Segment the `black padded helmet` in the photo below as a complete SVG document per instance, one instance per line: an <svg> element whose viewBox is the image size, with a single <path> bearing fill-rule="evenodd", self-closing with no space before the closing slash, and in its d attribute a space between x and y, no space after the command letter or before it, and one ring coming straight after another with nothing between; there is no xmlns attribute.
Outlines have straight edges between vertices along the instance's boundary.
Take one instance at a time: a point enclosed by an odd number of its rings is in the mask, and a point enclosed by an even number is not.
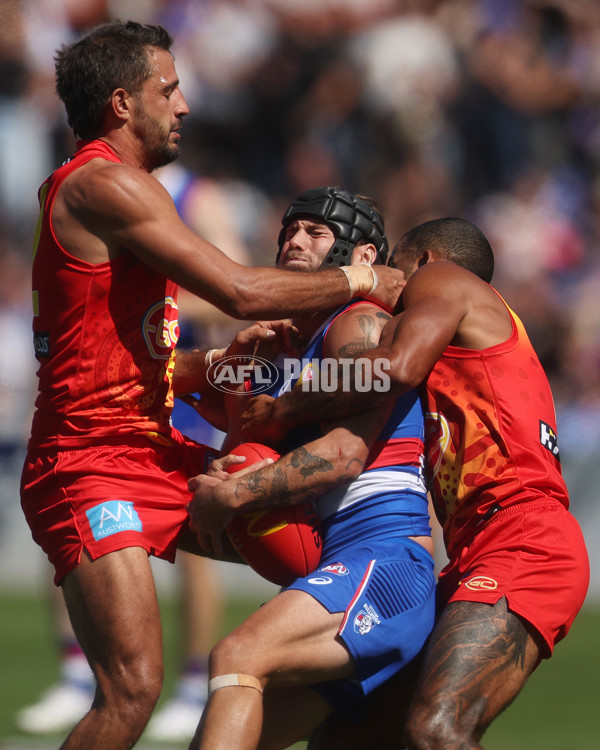
<svg viewBox="0 0 600 750"><path fill-rule="evenodd" d="M369 203L362 198L335 187L321 187L303 192L287 209L282 219L282 227L278 240L279 251L277 259L281 253L288 225L296 218L308 217L324 221L331 228L336 239L323 262L321 267L350 266L352 253L356 245L360 242L373 243L377 252L376 263L386 264L388 250L388 243L382 219Z"/></svg>

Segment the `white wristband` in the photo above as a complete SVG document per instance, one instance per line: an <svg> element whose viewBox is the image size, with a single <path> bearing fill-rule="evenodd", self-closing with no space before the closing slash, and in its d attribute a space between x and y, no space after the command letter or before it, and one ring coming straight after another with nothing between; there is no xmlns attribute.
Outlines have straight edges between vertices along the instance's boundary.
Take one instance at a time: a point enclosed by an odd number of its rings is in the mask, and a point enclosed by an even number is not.
<svg viewBox="0 0 600 750"><path fill-rule="evenodd" d="M341 266L340 269L345 275L347 279L349 287L350 293L350 298L351 300L354 295L354 286L351 274L348 268L344 266Z"/></svg>
<svg viewBox="0 0 600 750"><path fill-rule="evenodd" d="M375 270L373 266L368 264L364 264L366 265L370 268L372 275L373 279L373 283L371 288L367 296L371 296L374 292L376 289L378 285L378 277Z"/></svg>
<svg viewBox="0 0 600 750"><path fill-rule="evenodd" d="M213 363L215 356L222 358L227 350L222 348L220 349L211 349L206 352L205 357L205 364L207 370Z"/></svg>
<svg viewBox="0 0 600 750"><path fill-rule="evenodd" d="M348 267L342 266L341 269L345 274L347 278L350 290L350 296L351 300L354 296L363 297L368 297L372 295L377 287L378 283L378 277L373 267L367 263L361 263L357 265ZM370 271L370 288L367 286L369 282L368 278L361 267L366 267Z"/></svg>

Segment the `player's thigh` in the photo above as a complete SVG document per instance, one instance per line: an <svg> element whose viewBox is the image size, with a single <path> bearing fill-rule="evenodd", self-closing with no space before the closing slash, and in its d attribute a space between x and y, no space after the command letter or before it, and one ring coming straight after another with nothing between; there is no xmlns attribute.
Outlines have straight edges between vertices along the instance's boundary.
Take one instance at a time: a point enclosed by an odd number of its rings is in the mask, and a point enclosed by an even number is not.
<svg viewBox="0 0 600 750"><path fill-rule="evenodd" d="M464 601L453 602L447 605L435 627L428 646L415 697L410 712L412 720L418 711L430 715L435 714L462 725L462 729L479 736L489 724L516 696L539 661L541 640L525 623L522 619L508 610L506 601L503 597L494 605Z"/></svg>
<svg viewBox="0 0 600 750"><path fill-rule="evenodd" d="M352 675L354 668L350 654L337 635L343 616L342 612L332 614L311 596L302 591L287 590L280 593L262 606L228 636L219 643L211 654L211 674L216 675L232 670L248 673L271 682L275 685L310 684L331 679L338 679Z"/></svg>
<svg viewBox="0 0 600 750"><path fill-rule="evenodd" d="M99 673L130 668L137 663L145 662L145 669L154 665L154 671L162 670L162 640L159 610L151 567L146 551L138 547L131 547L109 553L93 561L84 552L80 562L64 579L62 585L64 596L75 633L93 668Z"/></svg>

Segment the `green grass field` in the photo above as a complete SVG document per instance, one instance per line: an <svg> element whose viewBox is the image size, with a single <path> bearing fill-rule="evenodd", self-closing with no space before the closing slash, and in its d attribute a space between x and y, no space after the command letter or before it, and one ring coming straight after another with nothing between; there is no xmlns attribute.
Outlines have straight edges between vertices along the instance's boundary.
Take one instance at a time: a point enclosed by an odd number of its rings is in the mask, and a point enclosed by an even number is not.
<svg viewBox="0 0 600 750"><path fill-rule="evenodd" d="M597 713L600 700L600 609L584 608L567 639L558 646L552 660L541 665L514 704L495 723L484 738L484 747L488 750L600 750L600 730ZM36 700L42 690L52 683L56 675L56 656L48 629L48 614L45 603L37 597L0 593L0 749L18 747L24 749L58 747L61 738L52 738L42 745L35 741L29 744L13 725L13 717L19 708ZM171 603L163 600L162 604L165 627L166 692L174 679L174 669L178 662L176 638L176 607ZM260 602L253 600L237 600L229 602L225 627L229 629L251 612Z"/></svg>

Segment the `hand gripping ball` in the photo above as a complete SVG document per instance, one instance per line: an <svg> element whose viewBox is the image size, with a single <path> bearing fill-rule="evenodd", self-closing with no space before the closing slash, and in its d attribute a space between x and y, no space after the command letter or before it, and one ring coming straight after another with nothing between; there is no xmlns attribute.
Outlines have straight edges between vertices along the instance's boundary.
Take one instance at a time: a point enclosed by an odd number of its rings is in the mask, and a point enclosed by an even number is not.
<svg viewBox="0 0 600 750"><path fill-rule="evenodd" d="M242 559L262 577L280 586L289 585L295 578L304 576L316 569L320 561L322 548L319 516L312 501L288 506L244 512L237 515L227 528L228 536ZM265 458L279 459L279 454L267 446L256 443L243 443L229 452L246 458L246 462L228 467L228 473L235 473Z"/></svg>

